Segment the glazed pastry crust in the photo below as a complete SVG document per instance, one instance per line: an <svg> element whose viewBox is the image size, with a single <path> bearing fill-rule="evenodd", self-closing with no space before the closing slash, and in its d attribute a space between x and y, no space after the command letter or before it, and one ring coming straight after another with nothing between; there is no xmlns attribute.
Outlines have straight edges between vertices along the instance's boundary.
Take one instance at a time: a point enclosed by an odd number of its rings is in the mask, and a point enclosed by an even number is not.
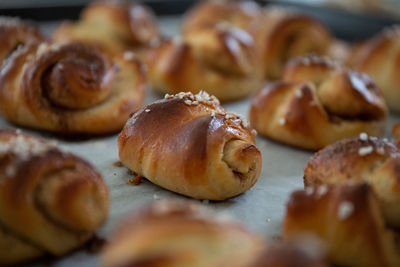
<svg viewBox="0 0 400 267"><path fill-rule="evenodd" d="M378 136L383 132L387 114L387 109L384 101L379 91L368 76L346 69L326 59L313 56L293 59L287 64L284 81L268 84L255 95L252 100L249 115L251 124L259 133L277 141L298 147L313 150L319 149L343 138L356 136L363 131L371 135Z"/></svg>
<svg viewBox="0 0 400 267"><path fill-rule="evenodd" d="M141 176L145 177L154 183L172 191L188 196L201 199L222 200L240 194L253 186L259 175L261 168L261 154L255 145L255 134L238 115L225 112L219 105L218 100L205 93L194 95L190 93L180 93L149 105L134 114L128 121L118 138L119 156L124 165Z"/></svg>
<svg viewBox="0 0 400 267"><path fill-rule="evenodd" d="M149 55L147 62L149 81L153 88L162 93L174 94L183 91L189 91L193 93L197 93L203 90L214 95L221 101L228 101L246 97L252 92L258 89L262 82L262 71L257 62L257 52L255 46L254 40L250 34L238 28L233 27L228 24L221 23L213 27L200 29L187 33L180 38L162 41Z"/></svg>
<svg viewBox="0 0 400 267"><path fill-rule="evenodd" d="M373 137L369 138L364 136L363 139L358 138L342 140L316 153L309 161L304 171L304 182L306 186L322 184L344 184L369 183L375 191L382 209L383 214L388 224L394 227L400 226L400 214L397 207L400 203L400 175L398 168L400 161L400 153L398 149L395 145Z"/></svg>
<svg viewBox="0 0 400 267"><path fill-rule="evenodd" d="M105 221L108 213L109 201L108 190L102 179L101 175L87 162L68 153L59 151L56 146L12 130L0 130L0 225L1 229L0 240L0 248L10 246L10 250L0 250L0 264L13 264L43 255L47 253L59 256L80 246L92 236L94 231Z"/></svg>
<svg viewBox="0 0 400 267"><path fill-rule="evenodd" d="M101 134L110 133L120 130L128 118L130 113L136 111L140 106L144 97L145 87L145 80L143 70L141 65L132 53L125 54L111 59L96 49L77 44L67 44L61 45L46 43L35 43L26 45L9 56L6 60L0 76L0 113L8 120L16 124L55 132L63 134Z"/></svg>

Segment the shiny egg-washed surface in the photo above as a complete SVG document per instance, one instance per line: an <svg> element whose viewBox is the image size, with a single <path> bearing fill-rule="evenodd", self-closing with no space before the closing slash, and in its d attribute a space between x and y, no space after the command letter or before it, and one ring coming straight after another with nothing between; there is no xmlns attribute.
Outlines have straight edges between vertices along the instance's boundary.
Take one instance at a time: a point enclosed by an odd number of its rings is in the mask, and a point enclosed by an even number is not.
<svg viewBox="0 0 400 267"><path fill-rule="evenodd" d="M303 170L313 153L275 143L259 135L256 138L257 146L262 153L263 165L261 174L255 186L243 194L231 199L221 202L202 203L217 212L226 212L230 214L239 222L266 239L274 239L280 235L285 208L289 195L293 190L303 188ZM145 180L138 186L131 185L127 182L133 177L125 167L116 167L114 163L118 161L117 134L109 136L70 141L62 140L51 134L31 130L21 129L25 132L42 137L50 141L54 140L63 148L83 158L95 166L102 174L106 183L110 189L111 205L109 218L105 224L98 233L98 237L109 239L118 222L130 212L140 210L144 205L156 200L172 197L185 198L161 188ZM100 266L100 259L98 254L90 254L84 250L80 250L53 262L55 266ZM248 119L248 112L250 104L250 97L244 100L222 104L227 111L239 113ZM176 33L180 21L175 17L161 17L158 21L162 31L171 36ZM390 138L391 126L400 120L400 115L390 115L386 128L386 136ZM164 97L149 89L146 96L145 104L151 103ZM0 118L0 128L17 127ZM51 31L57 23L45 25L44 31Z"/></svg>

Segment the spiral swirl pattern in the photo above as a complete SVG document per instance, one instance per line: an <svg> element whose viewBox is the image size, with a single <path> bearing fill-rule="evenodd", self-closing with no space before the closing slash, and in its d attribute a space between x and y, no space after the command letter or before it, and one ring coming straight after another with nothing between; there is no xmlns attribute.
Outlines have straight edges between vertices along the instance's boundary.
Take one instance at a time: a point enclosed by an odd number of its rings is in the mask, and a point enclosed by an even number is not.
<svg viewBox="0 0 400 267"><path fill-rule="evenodd" d="M66 134L99 134L108 133L120 130L130 114L139 108L144 97L145 85L143 69L134 54L117 56L112 58L91 47L73 43L69 44L34 43L26 45L11 56L3 67L0 77L0 110L4 117L15 123L35 128L43 129Z"/></svg>

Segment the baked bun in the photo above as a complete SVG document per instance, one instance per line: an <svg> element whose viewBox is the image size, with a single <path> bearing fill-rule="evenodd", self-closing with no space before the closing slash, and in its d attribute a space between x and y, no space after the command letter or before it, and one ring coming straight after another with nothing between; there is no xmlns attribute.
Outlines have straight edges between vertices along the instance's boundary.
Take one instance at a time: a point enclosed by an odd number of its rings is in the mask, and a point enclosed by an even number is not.
<svg viewBox="0 0 400 267"><path fill-rule="evenodd" d="M220 101L204 92L195 95L188 93L181 93L173 96L167 95L165 99L149 105L134 114L128 121L119 136L118 143L120 160L127 167L139 175L144 177L156 184L169 190L198 199L223 200L242 193L254 185L261 171L261 153L255 145L255 132L248 127L246 121L233 113L228 113L219 105Z"/></svg>
<svg viewBox="0 0 400 267"><path fill-rule="evenodd" d="M189 32L180 38L162 41L150 54L147 62L149 79L153 88L162 93L167 93L174 94L183 91L188 91L197 93L203 90L218 97L222 101L227 101L242 98L247 96L252 92L259 88L262 82L262 73L260 68L256 65L257 55L253 38L247 32L231 26L225 23L222 23L210 28L204 28L194 31Z"/></svg>
<svg viewBox="0 0 400 267"><path fill-rule="evenodd" d="M260 133L274 140L294 146L307 149L316 150L343 138L356 136L363 132L376 136L383 134L387 113L387 109L384 101L378 89L367 75L346 69L328 59L312 56L291 59L285 68L284 81L269 83L255 95L251 103L250 112L250 121L253 127Z"/></svg>
<svg viewBox="0 0 400 267"><path fill-rule="evenodd" d="M30 43L13 52L3 63L0 76L0 112L3 117L15 124L41 129L64 134L98 134L111 133L121 129L131 113L137 110L140 106L144 97L145 87L144 73L141 65L131 52L117 57L111 58L95 49L78 44L67 44L59 45L47 43Z"/></svg>
<svg viewBox="0 0 400 267"><path fill-rule="evenodd" d="M17 131L1 129L0 134L0 265L10 265L48 254L60 256L80 246L92 236L105 220L108 214L109 200L108 190L102 179L101 175L87 162L69 153L58 150L56 146L35 138L22 134Z"/></svg>
<svg viewBox="0 0 400 267"><path fill-rule="evenodd" d="M400 57L400 46L398 45L400 42L400 28L397 26L385 30L372 38L360 44L356 45L353 51L349 62L352 67L360 71L367 73L371 76L382 91L388 106L392 110L396 112L400 112L400 78L398 74L400 69L400 60L397 59Z"/></svg>
<svg viewBox="0 0 400 267"><path fill-rule="evenodd" d="M148 208L124 220L117 229L111 241L105 249L102 256L103 265L108 267L117 266L225 266L249 266L264 248L264 243L256 235L249 232L240 226L232 222L224 220L195 202L170 201L157 201Z"/></svg>
<svg viewBox="0 0 400 267"><path fill-rule="evenodd" d="M41 35L39 31L36 27L25 21L23 21L17 18L10 17L0 16L0 62L2 62L11 54L25 44L35 42L40 42L46 39Z"/></svg>
<svg viewBox="0 0 400 267"><path fill-rule="evenodd" d="M400 204L400 171L398 167L400 164L400 152L398 148L391 143L373 137L369 138L365 133L358 138L342 140L316 153L309 161L304 172L304 182L306 186L318 184L342 184L369 183L375 191L381 206L385 219L390 226L400 227L400 211L398 207Z"/></svg>
<svg viewBox="0 0 400 267"><path fill-rule="evenodd" d="M82 11L79 22L65 22L53 33L53 39L57 42L64 42L78 41L87 44L94 45L114 55L119 54L125 51L134 51L139 57L143 58L153 42L160 38L160 33L154 15L148 8L136 3L126 3L106 1L99 1L91 4Z"/></svg>
<svg viewBox="0 0 400 267"><path fill-rule="evenodd" d="M327 54L332 43L332 37L328 29L318 21L310 17L282 8L273 7L265 9L265 13L263 17L263 22L257 34L259 36L257 39L260 47L264 54L263 59L265 74L266 78L272 80L282 79L285 63L291 58L311 53L322 55Z"/></svg>
<svg viewBox="0 0 400 267"><path fill-rule="evenodd" d="M185 14L181 27L183 34L190 33L191 31L195 31L199 29L213 27L222 22L226 23L251 33L255 33L261 21L262 9L255 1L249 1L221 0L217 1L213 0L207 0L205 1L200 1Z"/></svg>
<svg viewBox="0 0 400 267"><path fill-rule="evenodd" d="M328 251L328 258L336 266L352 266L373 267L380 266L400 266L399 249L396 245L394 233L385 227L385 222L381 214L380 205L373 189L368 184L356 184L354 185L322 185L318 187L310 187L305 190L293 192L287 205L286 214L283 225L283 235L286 240L296 239L305 235L313 234L325 241Z"/></svg>

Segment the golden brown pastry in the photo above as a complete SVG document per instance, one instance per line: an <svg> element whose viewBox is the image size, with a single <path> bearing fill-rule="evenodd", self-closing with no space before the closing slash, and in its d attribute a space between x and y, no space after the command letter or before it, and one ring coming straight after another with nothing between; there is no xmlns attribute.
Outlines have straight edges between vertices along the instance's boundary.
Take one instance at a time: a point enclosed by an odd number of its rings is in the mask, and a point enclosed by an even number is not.
<svg viewBox="0 0 400 267"><path fill-rule="evenodd" d="M400 30L398 26L394 26L394 27L386 29L379 34L368 40L358 45L356 45L350 60L350 64L356 69L369 74L380 88L390 109L397 112L400 112L400 78L398 74L400 69L400 62L398 59L400 56Z"/></svg>
<svg viewBox="0 0 400 267"><path fill-rule="evenodd" d="M72 22L65 22L57 29L53 35L53 39L57 42L62 42L79 41L88 44L95 45L108 52L114 55L121 53L127 50L135 52L140 58L144 57L152 42L156 40L161 36L154 16L150 10L143 6L136 3L127 3L107 1L99 1L91 4L83 10L79 21L74 23Z"/></svg>
<svg viewBox="0 0 400 267"><path fill-rule="evenodd" d="M8 17L0 16L0 62L7 58L11 53L18 49L22 46L27 43L44 41L44 37L40 33L36 27L28 23L17 18Z"/></svg>
<svg viewBox="0 0 400 267"><path fill-rule="evenodd" d="M247 96L260 87L262 80L262 71L257 65L257 55L254 41L250 34L238 28L233 27L228 24L222 23L214 27L204 28L189 32L180 38L162 41L149 55L147 63L149 80L153 88L162 93L168 93L172 94L184 91L190 91L194 93L198 93L202 90L214 95L222 101L227 101L242 98Z"/></svg>
<svg viewBox="0 0 400 267"><path fill-rule="evenodd" d="M400 204L400 168L400 152L398 148L391 143L373 137L369 137L364 133L357 138L343 140L325 148L314 155L309 161L304 172L304 182L306 186L317 184L342 184L369 183L375 191L381 206L386 222L392 226L400 227L400 211L398 207Z"/></svg>
<svg viewBox="0 0 400 267"><path fill-rule="evenodd" d="M208 0L204 1L200 1L185 14L182 24L182 30L183 34L190 33L191 31L195 31L199 29L213 27L219 23L224 22L253 34L255 34L260 22L262 14L260 6L256 2L244 0L245 1L225 0Z"/></svg>
<svg viewBox="0 0 400 267"><path fill-rule="evenodd" d="M323 260L318 248L307 242L297 240L293 243L283 242L272 244L265 243L259 238L231 220L227 220L228 216L219 216L195 202L179 200L165 200L155 202L144 210L127 218L118 226L110 243L104 250L102 256L103 266L195 266L272 267L320 267L327 266Z"/></svg>
<svg viewBox="0 0 400 267"><path fill-rule="evenodd" d="M165 99L146 106L131 117L120 134L118 141L120 161L128 168L158 185L172 191L198 199L223 200L242 193L254 185L260 173L261 167L261 154L255 145L255 132L248 127L247 122L238 115L233 113L228 113L219 105L220 101L204 92L195 95L191 93L181 93L173 96L167 95Z"/></svg>
<svg viewBox="0 0 400 267"><path fill-rule="evenodd" d="M114 132L121 129L131 113L137 110L140 106L144 97L145 87L144 73L141 65L131 52L112 58L93 48L77 44L71 44L29 43L12 53L3 63L0 78L0 114L9 121L16 124L66 134L101 134Z"/></svg>
<svg viewBox="0 0 400 267"><path fill-rule="evenodd" d="M394 233L385 227L385 222L382 216L378 199L369 185L365 184L357 184L353 185L322 185L318 187L312 187L292 193L287 206L283 227L283 235L285 239L290 240L306 235L313 234L325 241L328 251L328 258L334 264L339 266L386 267L400 265L399 248L396 243Z"/></svg>
<svg viewBox="0 0 400 267"><path fill-rule="evenodd" d="M285 68L284 81L268 84L255 95L252 101L250 109L250 121L253 127L260 133L274 140L294 146L307 149L316 150L343 138L356 136L363 132L373 135L378 136L383 132L387 115L387 109L384 101L378 89L367 75L347 69L327 59L314 56L291 59Z"/></svg>
<svg viewBox="0 0 400 267"><path fill-rule="evenodd" d="M332 41L332 37L328 29L318 21L310 17L280 8L273 7L265 9L264 17L257 35L258 44L263 52L263 60L265 73L265 77L272 80L281 79L283 74L285 63L291 58L305 55L310 53L314 53L318 55L324 55L328 54Z"/></svg>
<svg viewBox="0 0 400 267"><path fill-rule="evenodd" d="M80 246L91 237L96 230L102 225L108 214L109 200L108 190L102 179L101 175L87 162L69 153L60 151L56 146L45 142L39 139L22 134L18 131L1 129L0 134L0 266L14 264L48 254L60 256Z"/></svg>
<svg viewBox="0 0 400 267"><path fill-rule="evenodd" d="M194 202L174 201L157 201L149 207L134 215L127 218L120 224L110 242L103 252L102 258L103 266L185 266L249 266L264 248L264 243L256 235L249 232L237 224L217 216L212 212Z"/></svg>

